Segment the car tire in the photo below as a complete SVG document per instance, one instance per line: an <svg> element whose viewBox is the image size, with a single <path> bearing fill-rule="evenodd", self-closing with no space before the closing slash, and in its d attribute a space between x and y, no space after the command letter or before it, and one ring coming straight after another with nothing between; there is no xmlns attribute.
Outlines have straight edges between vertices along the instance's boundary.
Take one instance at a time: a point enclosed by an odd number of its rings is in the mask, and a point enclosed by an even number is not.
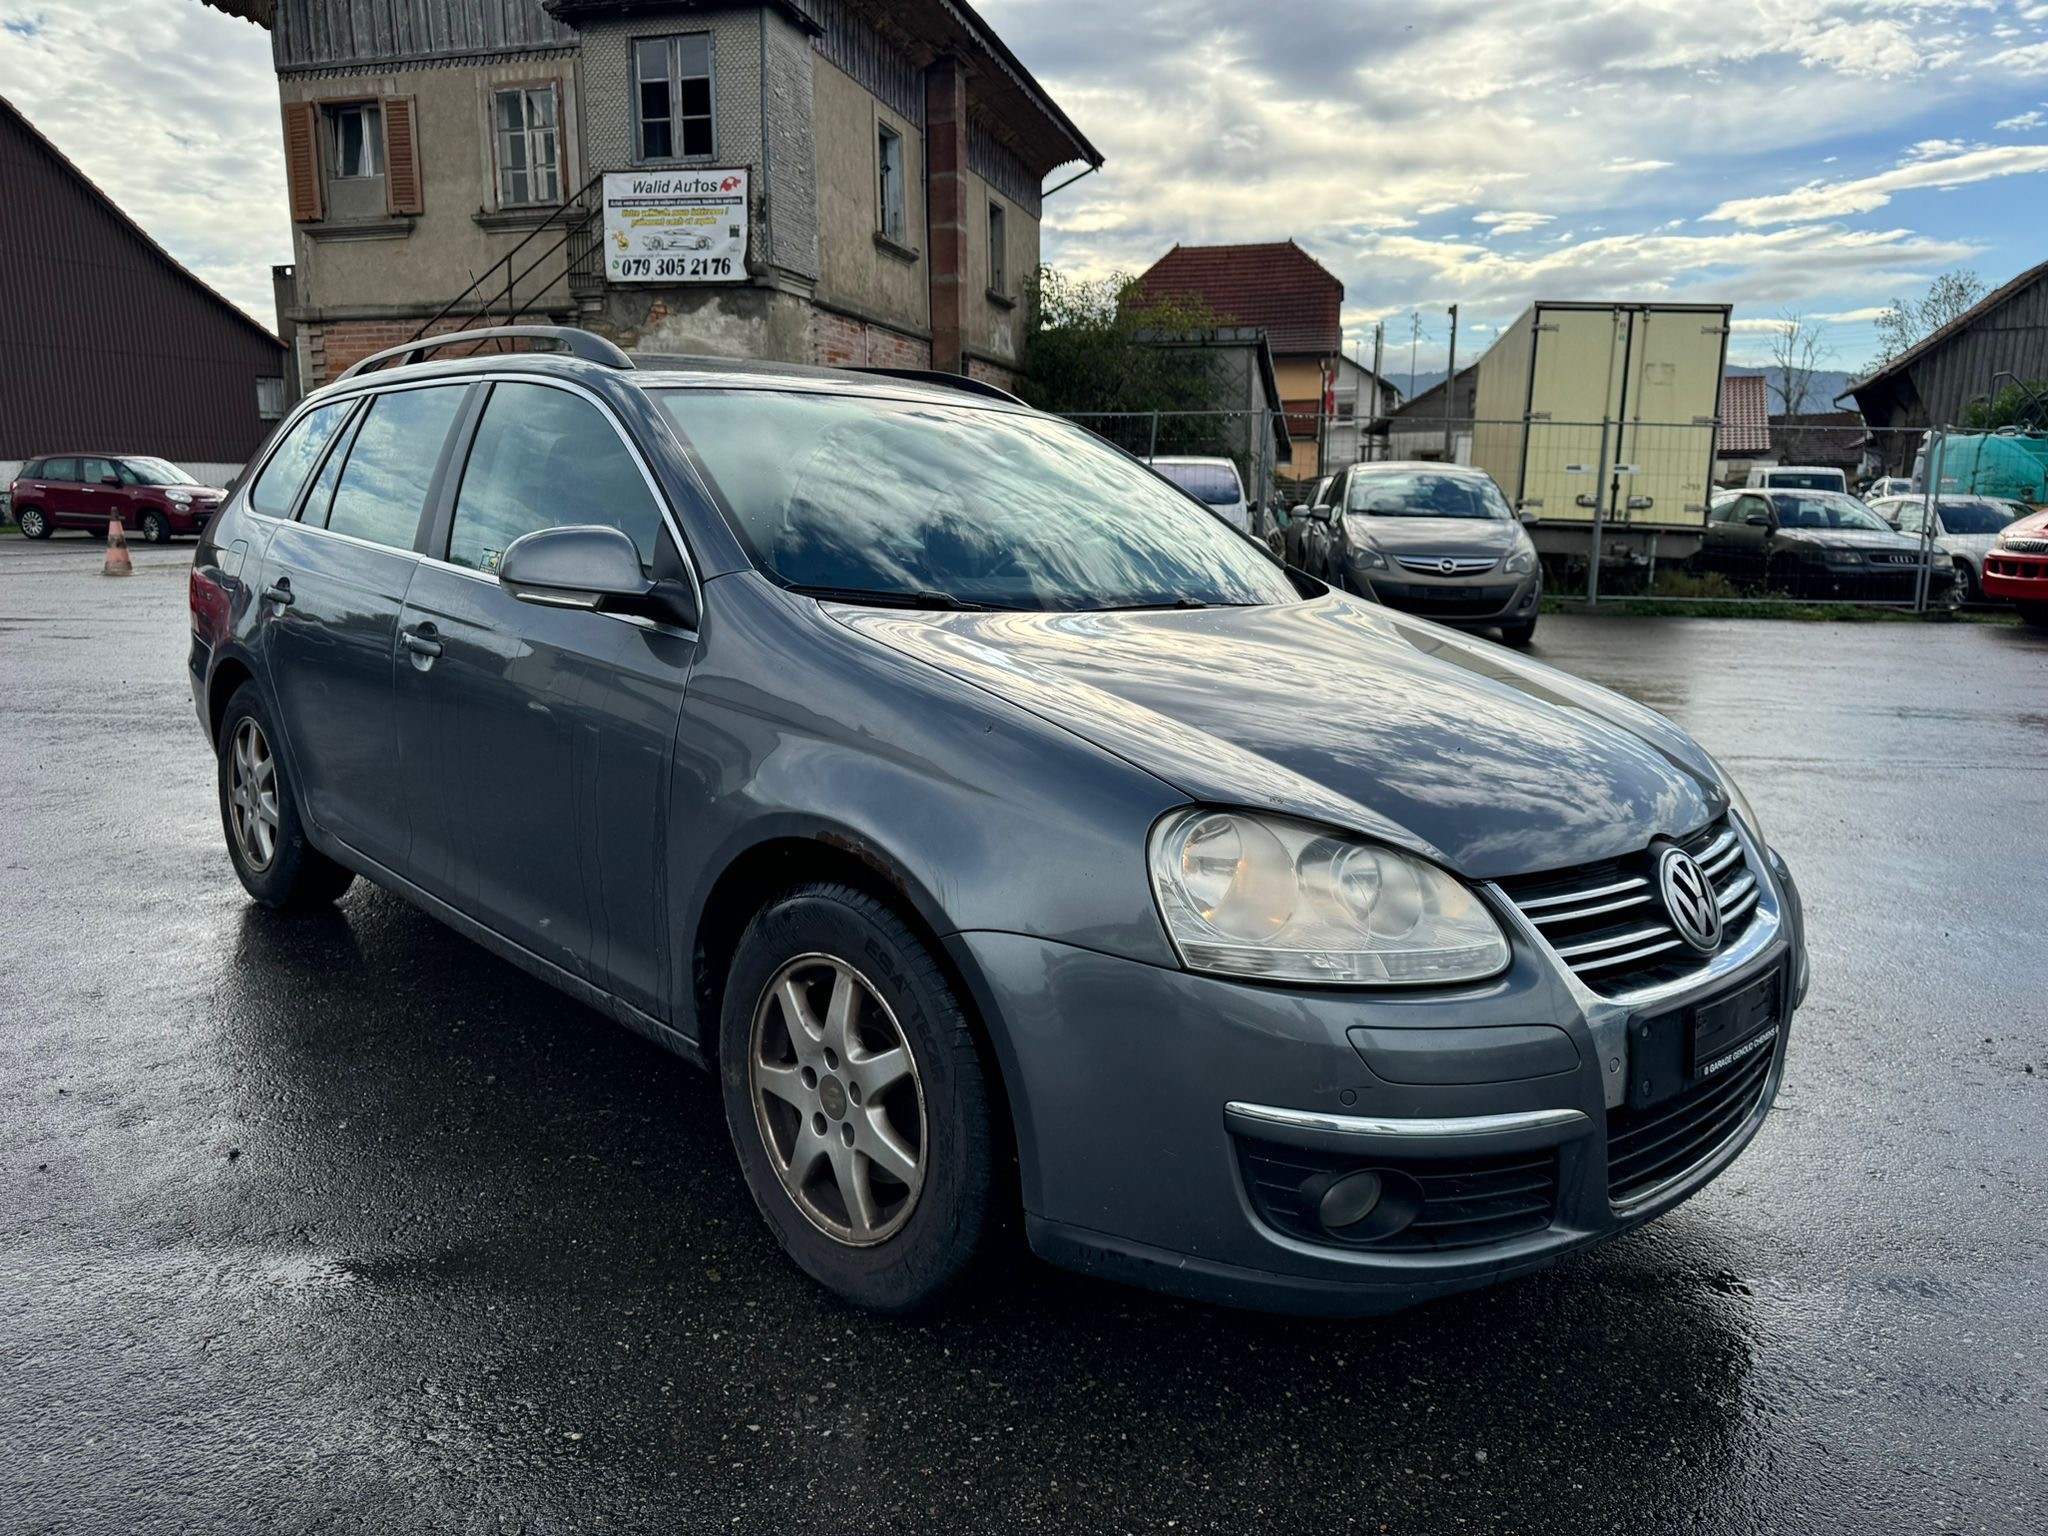
<svg viewBox="0 0 2048 1536"><path fill-rule="evenodd" d="M1971 568L1961 560L1956 560L1954 567L1954 589L1957 595L1954 601L1957 607L1982 601L1981 589Z"/></svg>
<svg viewBox="0 0 2048 1536"><path fill-rule="evenodd" d="M32 506L18 510L17 523L26 538L40 540L49 538L52 530L48 517L40 507Z"/></svg>
<svg viewBox="0 0 2048 1536"><path fill-rule="evenodd" d="M2048 628L2048 602L2039 602L2029 601L2016 603L2016 608L2023 623L2036 628Z"/></svg>
<svg viewBox="0 0 2048 1536"><path fill-rule="evenodd" d="M151 544L164 544L170 541L170 529L165 517L160 511L150 510L144 513L140 521L140 532L145 541Z"/></svg>
<svg viewBox="0 0 2048 1536"><path fill-rule="evenodd" d="M285 765L274 747L279 737L264 698L254 682L246 682L233 694L223 715L217 740L217 785L224 837L232 864L244 888L260 904L276 910L308 910L331 904L346 891L355 874L309 844Z"/></svg>
<svg viewBox="0 0 2048 1536"><path fill-rule="evenodd" d="M719 1018L720 1079L727 1122L749 1192L778 1242L799 1268L842 1298L869 1311L901 1315L929 1308L971 1269L992 1227L997 1155L988 1076L968 1014L934 955L892 908L861 890L837 883L798 887L769 903L751 921L735 949Z"/></svg>
<svg viewBox="0 0 2048 1536"><path fill-rule="evenodd" d="M1537 620L1533 618L1524 623L1513 625L1504 625L1501 629L1503 643L1514 648L1525 648L1531 644L1537 625Z"/></svg>

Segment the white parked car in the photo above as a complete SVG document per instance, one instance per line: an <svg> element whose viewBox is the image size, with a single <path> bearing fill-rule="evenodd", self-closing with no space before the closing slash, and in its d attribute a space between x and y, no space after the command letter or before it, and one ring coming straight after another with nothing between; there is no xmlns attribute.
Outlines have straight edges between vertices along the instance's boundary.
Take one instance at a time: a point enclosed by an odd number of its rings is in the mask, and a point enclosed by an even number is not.
<svg viewBox="0 0 2048 1536"><path fill-rule="evenodd" d="M2023 513L2015 503L1977 496L1943 496L1937 504L1933 544L1954 558L1959 602L1982 601L1981 580L1984 556L1992 549L2001 531ZM1870 503L1872 510L1901 532L1918 535L1924 530L1927 507L1925 496L1887 498Z"/></svg>
<svg viewBox="0 0 2048 1536"><path fill-rule="evenodd" d="M1838 468L1823 466L1780 465L1776 466L1754 466L1749 469L1746 485L1750 489L1766 489L1832 491L1847 495L1849 490L1844 472Z"/></svg>
<svg viewBox="0 0 2048 1536"><path fill-rule="evenodd" d="M1151 467L1240 531L1252 533L1249 502L1235 462L1227 457L1195 456L1158 456L1146 461Z"/></svg>
<svg viewBox="0 0 2048 1536"><path fill-rule="evenodd" d="M1874 480L1864 491L1863 495L1866 502L1874 503L1880 500L1914 494L1916 488L1910 477L1900 476L1885 476Z"/></svg>

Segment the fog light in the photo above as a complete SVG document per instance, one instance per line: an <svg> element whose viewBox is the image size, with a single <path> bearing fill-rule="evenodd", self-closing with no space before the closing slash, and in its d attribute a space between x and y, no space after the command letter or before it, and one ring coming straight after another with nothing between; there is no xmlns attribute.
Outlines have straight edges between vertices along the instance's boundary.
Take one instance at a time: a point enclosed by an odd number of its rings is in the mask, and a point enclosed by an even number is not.
<svg viewBox="0 0 2048 1536"><path fill-rule="evenodd" d="M1420 1213L1423 1191L1411 1176L1394 1169L1361 1169L1335 1176L1318 1175L1304 1187L1321 1226L1332 1238L1353 1243L1373 1242L1393 1235L1408 1227Z"/></svg>

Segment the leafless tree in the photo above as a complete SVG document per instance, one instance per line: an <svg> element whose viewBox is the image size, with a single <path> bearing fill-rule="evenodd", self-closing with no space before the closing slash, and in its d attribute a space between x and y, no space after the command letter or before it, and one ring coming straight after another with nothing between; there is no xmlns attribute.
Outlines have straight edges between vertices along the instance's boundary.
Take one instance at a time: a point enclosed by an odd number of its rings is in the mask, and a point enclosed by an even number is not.
<svg viewBox="0 0 2048 1536"><path fill-rule="evenodd" d="M1775 373L1775 388L1780 400L1780 415L1796 415L1807 411L1814 389L1814 377L1821 365L1834 355L1823 329L1796 311L1783 311L1771 335L1770 357Z"/></svg>
<svg viewBox="0 0 2048 1536"><path fill-rule="evenodd" d="M1973 270L1963 269L1937 276L1919 301L1895 300L1875 321L1879 347L1879 362L1888 362L1973 308L1988 292L1984 281Z"/></svg>

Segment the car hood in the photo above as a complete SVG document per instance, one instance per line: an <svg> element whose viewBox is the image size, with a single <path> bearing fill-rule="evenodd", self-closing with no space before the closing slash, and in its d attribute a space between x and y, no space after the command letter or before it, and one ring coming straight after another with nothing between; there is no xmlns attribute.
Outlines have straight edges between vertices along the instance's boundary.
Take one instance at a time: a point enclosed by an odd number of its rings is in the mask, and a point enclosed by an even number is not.
<svg viewBox="0 0 2048 1536"><path fill-rule="evenodd" d="M1351 513L1344 518L1347 531L1387 554L1418 556L1488 554L1503 555L1516 546L1521 529L1518 523L1489 519L1385 516Z"/></svg>
<svg viewBox="0 0 2048 1536"><path fill-rule="evenodd" d="M2033 538L2048 536L2048 510L2043 510L2019 519L2001 531L2000 537L2009 534Z"/></svg>
<svg viewBox="0 0 2048 1536"><path fill-rule="evenodd" d="M1298 604L1201 610L1092 613L917 613L827 605L834 617L874 642L973 683L1156 775L1196 801L1273 809L1406 845L1472 878L1506 876L1612 857L1697 829L1726 806L1710 760L1681 730L1643 706L1487 643L1334 593Z"/></svg>
<svg viewBox="0 0 2048 1536"><path fill-rule="evenodd" d="M1901 533L1871 530L1786 528L1779 531L1778 537L1783 540L1820 548L1856 549L1919 550L1920 538Z"/></svg>

